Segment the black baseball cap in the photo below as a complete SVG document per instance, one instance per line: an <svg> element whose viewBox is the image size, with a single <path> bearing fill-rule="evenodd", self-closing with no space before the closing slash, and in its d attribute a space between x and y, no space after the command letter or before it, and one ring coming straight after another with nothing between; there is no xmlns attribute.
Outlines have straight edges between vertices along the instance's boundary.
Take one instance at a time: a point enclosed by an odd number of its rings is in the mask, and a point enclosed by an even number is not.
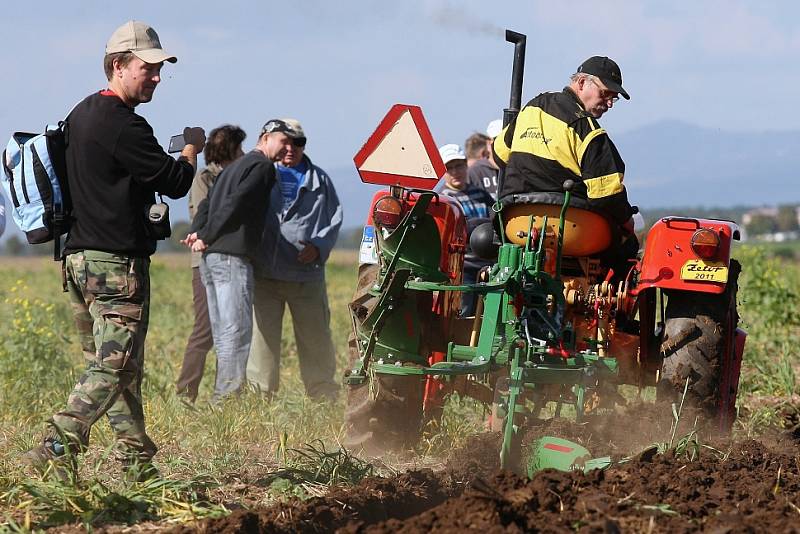
<svg viewBox="0 0 800 534"><path fill-rule="evenodd" d="M598 77L610 91L618 93L626 99L630 99L629 95L622 86L622 78L621 71L617 63L605 56L593 56L582 63L578 68L577 72L589 74Z"/></svg>
<svg viewBox="0 0 800 534"><path fill-rule="evenodd" d="M301 128L300 132L285 120L281 119L271 119L264 124L261 134L277 132L282 132L291 138L297 139L306 137L305 136Z"/></svg>

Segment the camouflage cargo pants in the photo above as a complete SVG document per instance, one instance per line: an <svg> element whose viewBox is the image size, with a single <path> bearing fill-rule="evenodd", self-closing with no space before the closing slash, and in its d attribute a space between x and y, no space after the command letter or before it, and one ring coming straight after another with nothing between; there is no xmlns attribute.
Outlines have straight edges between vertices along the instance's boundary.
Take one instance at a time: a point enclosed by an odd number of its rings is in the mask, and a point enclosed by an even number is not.
<svg viewBox="0 0 800 534"><path fill-rule="evenodd" d="M141 394L144 358L144 344L148 326L150 293L149 276L149 257L128 257L105 252L87 250L69 255L65 258L66 283L87 367L69 397L65 409L52 417L53 431L65 435L70 444L80 450L87 446L92 425L106 413L117 438L116 452L119 458L126 461L149 461L158 449L146 434Z"/></svg>

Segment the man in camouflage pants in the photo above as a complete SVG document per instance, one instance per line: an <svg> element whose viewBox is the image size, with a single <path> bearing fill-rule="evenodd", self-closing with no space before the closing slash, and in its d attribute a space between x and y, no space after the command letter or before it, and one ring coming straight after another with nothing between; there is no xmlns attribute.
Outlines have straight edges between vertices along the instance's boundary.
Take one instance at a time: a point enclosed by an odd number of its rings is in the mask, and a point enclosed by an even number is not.
<svg viewBox="0 0 800 534"><path fill-rule="evenodd" d="M83 353L87 363L87 369L68 398L66 409L53 416L52 421L55 432L69 433L65 441L83 448L88 442L90 428L105 412L117 438L117 452L124 461L148 462L158 450L145 431L141 392L141 386L144 360L144 344L149 320L149 257L129 258L111 253L87 250L65 256L66 283Z"/></svg>
<svg viewBox="0 0 800 534"><path fill-rule="evenodd" d="M201 128L184 129L186 145L177 161L162 150L145 119L134 112L136 105L151 101L164 61L177 61L163 50L155 30L140 22L129 21L114 32L106 47L104 66L109 88L89 96L75 107L68 117L69 140L66 157L72 203L72 222L64 253L64 289L69 293L87 367L69 397L65 408L53 416L41 443L23 455L23 461L45 471L50 468L63 479L76 469L75 455L87 448L91 426L106 414L117 438L116 452L128 475L140 479L157 474L150 461L158 449L146 433L141 392L150 299L149 258L156 249L156 240L165 236L145 216L157 193L177 199L187 194L192 182L198 152L202 151L206 137Z"/></svg>

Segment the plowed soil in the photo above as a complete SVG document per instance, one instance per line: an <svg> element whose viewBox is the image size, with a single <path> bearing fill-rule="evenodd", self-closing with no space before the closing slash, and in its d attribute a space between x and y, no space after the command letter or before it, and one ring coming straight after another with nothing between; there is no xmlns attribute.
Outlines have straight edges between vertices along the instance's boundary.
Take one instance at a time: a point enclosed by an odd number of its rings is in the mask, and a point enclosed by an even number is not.
<svg viewBox="0 0 800 534"><path fill-rule="evenodd" d="M599 418L581 426L563 421L541 421L528 430L527 441L542 435L554 435L574 440L589 448L595 456L609 455L621 462L604 471L578 472L541 471L532 479L499 470L500 434L485 434L473 437L462 450L453 455L444 471L411 471L392 478L371 478L352 488L333 488L326 497L290 501L262 509L236 511L228 517L179 526L173 533L293 532L387 533L392 532L605 532L800 532L800 450L791 435L765 443L753 440L696 447L694 456L673 453L628 455L652 442L653 435L664 436L664 424L669 436L669 422L657 420L655 409L637 406L638 418L624 417L637 427L629 429L617 419Z"/></svg>

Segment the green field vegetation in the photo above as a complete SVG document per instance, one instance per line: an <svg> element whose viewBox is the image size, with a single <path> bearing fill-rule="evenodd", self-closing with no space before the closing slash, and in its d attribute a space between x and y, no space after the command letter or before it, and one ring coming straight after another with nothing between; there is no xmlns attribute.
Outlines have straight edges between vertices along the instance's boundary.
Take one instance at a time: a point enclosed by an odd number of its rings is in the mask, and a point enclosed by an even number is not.
<svg viewBox="0 0 800 534"><path fill-rule="evenodd" d="M284 323L284 356L281 393L270 402L254 390L219 407L207 405L212 389L214 359L210 357L197 406L188 408L175 396L173 383L182 359L185 342L192 325L191 282L187 256L156 256L152 268L152 310L146 355L145 404L150 435L161 448L156 460L163 477L144 484L127 484L110 452L114 441L108 425L101 421L93 430L90 451L84 456L78 484L39 479L20 467L16 457L39 441L46 419L62 406L83 367L66 297L61 291L59 265L44 258L4 260L0 272L0 322L4 336L0 345L0 529L25 530L72 522L89 524L126 523L153 520L179 521L228 513L233 507L262 505L289 495L318 495L331 483L352 483L373 472L386 473L416 465L435 465L470 435L482 430L483 411L471 401L452 398L438 427L429 428L413 460L395 458L369 465L340 450L344 394L336 404L315 403L303 395L289 317ZM782 426L799 402L796 340L800 338L800 266L754 248L742 247L736 252L743 265L739 296L742 325L749 333L740 393L741 415L735 431L744 437ZM344 369L349 321L346 308L355 283L355 255L338 254L328 265L327 271L334 337L340 369Z"/></svg>
<svg viewBox="0 0 800 534"><path fill-rule="evenodd" d="M740 409L743 413L739 423L741 431L751 434L760 434L766 427L784 424L797 424L800 405L800 380L800 350L797 345L800 338L800 265L795 261L786 260L781 254L775 255L775 248L743 246L734 251L743 266L740 282L739 299L740 326L748 332L739 391Z"/></svg>
<svg viewBox="0 0 800 534"><path fill-rule="evenodd" d="M796 260L800 261L800 240L792 240L794 241L776 242L750 242L746 245L742 245L740 246L751 247L756 246L766 254L766 255L781 258L787 260Z"/></svg>

